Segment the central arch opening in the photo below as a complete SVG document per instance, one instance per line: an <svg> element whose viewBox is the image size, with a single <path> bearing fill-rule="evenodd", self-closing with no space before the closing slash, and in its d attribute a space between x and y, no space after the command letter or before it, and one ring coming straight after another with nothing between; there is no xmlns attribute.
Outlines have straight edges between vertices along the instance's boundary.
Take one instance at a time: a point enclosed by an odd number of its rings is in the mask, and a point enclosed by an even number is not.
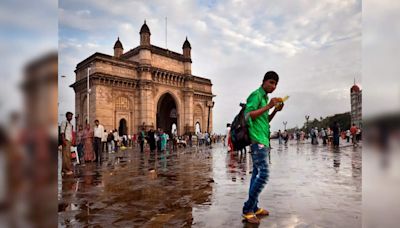
<svg viewBox="0 0 400 228"><path fill-rule="evenodd" d="M120 136L127 135L128 130L127 127L127 121L123 118L119 121L119 125L118 132Z"/></svg>
<svg viewBox="0 0 400 228"><path fill-rule="evenodd" d="M178 129L179 129L178 122L178 116L176 103L174 99L171 94L167 93L163 95L162 95L159 100L157 106L157 125L156 123L157 128L162 128L167 134L171 135L173 129L171 128Z"/></svg>

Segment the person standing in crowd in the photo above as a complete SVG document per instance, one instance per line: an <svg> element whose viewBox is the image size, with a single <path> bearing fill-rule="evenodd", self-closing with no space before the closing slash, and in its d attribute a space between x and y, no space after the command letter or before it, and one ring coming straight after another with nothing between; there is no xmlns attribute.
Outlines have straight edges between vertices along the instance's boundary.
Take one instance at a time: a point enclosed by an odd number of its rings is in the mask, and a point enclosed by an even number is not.
<svg viewBox="0 0 400 228"><path fill-rule="evenodd" d="M147 140L150 147L150 152L154 152L156 148L155 135L155 133L153 129L150 129L148 132L147 136Z"/></svg>
<svg viewBox="0 0 400 228"><path fill-rule="evenodd" d="M172 137L173 151L177 150L178 142L178 138L176 128L172 134Z"/></svg>
<svg viewBox="0 0 400 228"><path fill-rule="evenodd" d="M167 134L164 133L162 128L161 130L160 128L159 136L160 146L160 150L161 152L165 152L166 151L167 139Z"/></svg>
<svg viewBox="0 0 400 228"><path fill-rule="evenodd" d="M280 129L279 128L278 135L278 139L280 146L282 143L282 134Z"/></svg>
<svg viewBox="0 0 400 228"><path fill-rule="evenodd" d="M283 108L283 103L281 98L271 98L269 101L268 94L273 92L275 89L279 80L278 74L272 71L268 71L263 78L262 84L258 89L251 93L247 100L245 114L248 125L249 135L252 143L251 146L251 153L253 164L253 170L250 185L248 199L244 204L242 211L245 220L250 223L260 223L258 216L269 215L269 212L265 209L258 207L258 198L269 178L269 168L266 159L268 152L270 149L270 121L274 118L275 114ZM275 109L270 115L269 110L273 108Z"/></svg>
<svg viewBox="0 0 400 228"><path fill-rule="evenodd" d="M326 141L327 137L326 132L324 128L322 128L321 131L321 137L323 141L323 145L326 145L327 143L327 139Z"/></svg>
<svg viewBox="0 0 400 228"><path fill-rule="evenodd" d="M114 138L113 136L114 144L114 152L118 152L119 144L119 135L117 129L114 129L113 134Z"/></svg>
<svg viewBox="0 0 400 228"><path fill-rule="evenodd" d="M193 133L189 132L189 147L192 147L192 134Z"/></svg>
<svg viewBox="0 0 400 228"><path fill-rule="evenodd" d="M205 144L206 146L210 145L210 137L208 132L205 132L204 136L205 142Z"/></svg>
<svg viewBox="0 0 400 228"><path fill-rule="evenodd" d="M357 128L356 136L357 144L361 139L361 128Z"/></svg>
<svg viewBox="0 0 400 228"><path fill-rule="evenodd" d="M132 136L130 134L128 135L127 136L127 147L131 147Z"/></svg>
<svg viewBox="0 0 400 228"><path fill-rule="evenodd" d="M94 132L91 130L90 125L91 124L86 124L86 127L84 131L84 158L85 162L91 162L95 161L96 158L95 155L93 148L93 142Z"/></svg>
<svg viewBox="0 0 400 228"><path fill-rule="evenodd" d="M103 133L101 143L102 141L102 151L101 149L102 153L103 153L107 151L107 139L108 133L107 135L107 130L105 129Z"/></svg>
<svg viewBox="0 0 400 228"><path fill-rule="evenodd" d="M73 173L72 168L71 155L72 137L73 127L70 121L71 121L73 116L72 112L67 112L66 115L66 120L64 120L61 124L60 130L62 141L62 173L66 175L72 175Z"/></svg>
<svg viewBox="0 0 400 228"><path fill-rule="evenodd" d="M347 130L346 133L346 140L348 144L350 141L350 134L351 136L350 130Z"/></svg>
<svg viewBox="0 0 400 228"><path fill-rule="evenodd" d="M131 146L133 147L136 147L137 138L137 134L133 134L131 142Z"/></svg>
<svg viewBox="0 0 400 228"><path fill-rule="evenodd" d="M310 132L311 138L311 144L314 145L315 145L315 133L314 128L311 128Z"/></svg>
<svg viewBox="0 0 400 228"><path fill-rule="evenodd" d="M228 137L230 133L230 128L231 124L229 123L227 123L226 128L226 133L224 139L224 147L227 146L228 146Z"/></svg>
<svg viewBox="0 0 400 228"><path fill-rule="evenodd" d="M289 135L287 131L288 130L284 130L283 135L284 144L287 145L288 139L289 139Z"/></svg>
<svg viewBox="0 0 400 228"><path fill-rule="evenodd" d="M158 128L155 134L155 139L157 148L157 152L158 150L160 153L161 149L161 142L160 138L162 133L160 128Z"/></svg>
<svg viewBox="0 0 400 228"><path fill-rule="evenodd" d="M143 153L144 149L145 133L144 128L142 128L138 135L138 142L140 146L140 152Z"/></svg>
<svg viewBox="0 0 400 228"><path fill-rule="evenodd" d="M76 137L77 150L79 157L79 158L83 158L84 156L84 133L83 126L81 125L78 126L77 139Z"/></svg>
<svg viewBox="0 0 400 228"><path fill-rule="evenodd" d="M300 140L303 141L304 141L305 133L302 129L300 132Z"/></svg>
<svg viewBox="0 0 400 228"><path fill-rule="evenodd" d="M95 157L96 155L95 161L100 162L101 162L102 148L102 140L104 132L104 127L98 122L100 121L96 119L94 122L95 123L94 130L94 145Z"/></svg>
<svg viewBox="0 0 400 228"><path fill-rule="evenodd" d="M300 136L301 138L300 134L300 130L298 128L296 131L296 139L298 143L300 140Z"/></svg>
<svg viewBox="0 0 400 228"><path fill-rule="evenodd" d="M113 153L114 151L114 145L113 147L114 142L113 138L114 138L112 130L111 129L107 135L107 141L108 149L108 153Z"/></svg>
<svg viewBox="0 0 400 228"><path fill-rule="evenodd" d="M353 123L351 128L350 129L351 136L353 145L356 145L357 143L356 139L357 129L356 125Z"/></svg>
<svg viewBox="0 0 400 228"><path fill-rule="evenodd" d="M339 147L339 140L340 136L339 138L340 130L339 125L337 121L335 121L333 127L332 126L333 138L333 146L337 148Z"/></svg>
<svg viewBox="0 0 400 228"><path fill-rule="evenodd" d="M166 148L167 146L170 150L170 145L169 141L170 143L170 138L169 134L168 134L164 132L164 133L166 137L166 144L167 142Z"/></svg>
<svg viewBox="0 0 400 228"><path fill-rule="evenodd" d="M128 139L127 135L125 133L122 137L122 145L125 147L127 147Z"/></svg>

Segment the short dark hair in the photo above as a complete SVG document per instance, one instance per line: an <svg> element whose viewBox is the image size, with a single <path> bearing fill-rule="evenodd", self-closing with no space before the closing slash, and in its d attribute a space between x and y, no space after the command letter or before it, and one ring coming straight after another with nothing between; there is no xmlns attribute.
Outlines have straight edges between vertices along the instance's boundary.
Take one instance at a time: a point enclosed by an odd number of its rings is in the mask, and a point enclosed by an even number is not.
<svg viewBox="0 0 400 228"><path fill-rule="evenodd" d="M71 115L73 115L73 113L68 111L68 113L67 111L65 115L66 117L70 114Z"/></svg>
<svg viewBox="0 0 400 228"><path fill-rule="evenodd" d="M97 119L93 122L99 122L99 120Z"/></svg>
<svg viewBox="0 0 400 228"><path fill-rule="evenodd" d="M263 83L268 80L271 79L275 80L277 82L279 81L279 77L277 73L273 71L269 71L264 75L263 82Z"/></svg>

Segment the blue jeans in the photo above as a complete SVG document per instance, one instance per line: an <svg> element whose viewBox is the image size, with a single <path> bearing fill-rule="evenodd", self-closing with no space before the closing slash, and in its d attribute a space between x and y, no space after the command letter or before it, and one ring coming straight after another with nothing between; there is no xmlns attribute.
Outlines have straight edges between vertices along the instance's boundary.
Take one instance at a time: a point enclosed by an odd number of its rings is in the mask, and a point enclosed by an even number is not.
<svg viewBox="0 0 400 228"><path fill-rule="evenodd" d="M269 176L269 169L268 164L266 159L268 152L271 149L261 144L251 144L251 152L253 164L253 170L250 184L249 193L249 198L244 204L243 210L243 214L252 212L256 212L258 208L258 198L260 194L268 180Z"/></svg>

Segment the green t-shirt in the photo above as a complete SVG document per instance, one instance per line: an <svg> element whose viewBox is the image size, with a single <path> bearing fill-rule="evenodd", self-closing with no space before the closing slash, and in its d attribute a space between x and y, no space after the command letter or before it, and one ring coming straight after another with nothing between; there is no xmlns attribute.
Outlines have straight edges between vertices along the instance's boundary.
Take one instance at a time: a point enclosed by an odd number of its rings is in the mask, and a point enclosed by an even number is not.
<svg viewBox="0 0 400 228"><path fill-rule="evenodd" d="M268 104L268 97L266 93L262 87L258 88L258 89L251 93L247 100L245 113L248 123L249 134L250 138L253 143L259 143L269 147L269 137L270 133L269 116L268 118L269 112L267 111L260 116L253 120L248 114L250 112L262 108Z"/></svg>

